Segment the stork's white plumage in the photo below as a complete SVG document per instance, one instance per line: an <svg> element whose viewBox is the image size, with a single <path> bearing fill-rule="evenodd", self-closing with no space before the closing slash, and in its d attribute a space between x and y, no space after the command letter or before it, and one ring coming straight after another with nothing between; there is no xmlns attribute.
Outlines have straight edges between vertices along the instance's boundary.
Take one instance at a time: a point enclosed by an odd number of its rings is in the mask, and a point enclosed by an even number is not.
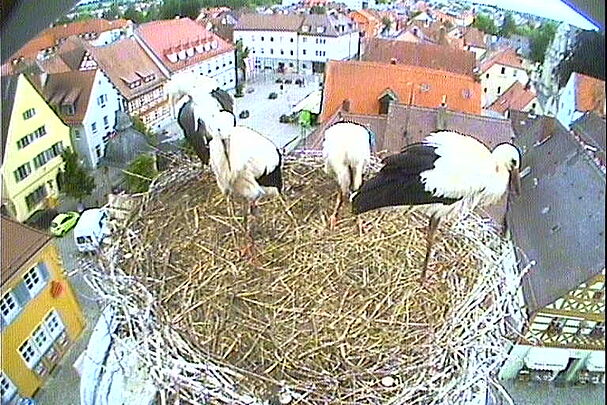
<svg viewBox="0 0 607 405"><path fill-rule="evenodd" d="M216 118L209 126L209 132L213 135L210 144L210 164L222 193L229 196L233 195L244 198L249 202L249 209L245 216L247 227L247 233L251 242L245 249L249 256L254 256L254 239L251 232L248 214L256 214L257 208L256 204L262 197L278 195L282 190L282 158L281 154L272 141L261 134L249 128L241 126L236 126L233 115L224 111L218 114Z"/></svg>
<svg viewBox="0 0 607 405"><path fill-rule="evenodd" d="M370 160L371 152L372 135L363 125L347 122L339 122L325 129L323 147L323 156L325 164L325 172L334 177L340 188L334 210L330 218L330 227L334 230L337 220L338 213L344 200L348 199L350 194L355 191L361 186L363 173Z"/></svg>
<svg viewBox="0 0 607 405"><path fill-rule="evenodd" d="M207 131L207 124L215 120L220 111L227 111L233 114L233 99L227 92L221 89L214 78L203 76L189 72L178 74L169 81L165 88L173 107L179 103L180 107L177 114L178 122L187 140L193 147L203 164L207 164L209 159L209 146L210 136Z"/></svg>
<svg viewBox="0 0 607 405"><path fill-rule="evenodd" d="M383 207L398 206L414 207L430 216L430 222L428 234L428 246L422 274L424 278L431 251L434 233L441 218L457 214L464 214L478 206L485 206L499 201L511 186L517 195L520 190L519 168L520 164L520 153L514 145L506 143L498 145L491 151L474 138L449 131L441 131L430 135L422 142L406 146L401 153L384 158L384 165L378 174L363 185L352 199L353 209L356 214Z"/></svg>

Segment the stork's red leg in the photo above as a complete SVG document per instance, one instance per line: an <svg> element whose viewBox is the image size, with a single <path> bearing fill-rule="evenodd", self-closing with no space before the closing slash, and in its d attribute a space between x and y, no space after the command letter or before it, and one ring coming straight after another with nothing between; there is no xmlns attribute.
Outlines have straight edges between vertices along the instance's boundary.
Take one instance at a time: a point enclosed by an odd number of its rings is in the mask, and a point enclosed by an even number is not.
<svg viewBox="0 0 607 405"><path fill-rule="evenodd" d="M332 232L335 228L337 223L338 213L343 203L344 198L341 192L338 192L336 203L332 214L329 219L329 227Z"/></svg>
<svg viewBox="0 0 607 405"><path fill-rule="evenodd" d="M255 263L257 262L257 255L254 236L253 237L252 224L254 219L258 211L257 207L254 201L249 204L248 211L244 214L245 228L245 238L247 239L247 243L241 249L241 255L247 258L251 261Z"/></svg>
<svg viewBox="0 0 607 405"><path fill-rule="evenodd" d="M439 223L439 218L431 215L428 228L427 239L427 249L425 259L423 263L423 268L421 278L422 283L425 281L426 273L429 261L432 251L434 236Z"/></svg>

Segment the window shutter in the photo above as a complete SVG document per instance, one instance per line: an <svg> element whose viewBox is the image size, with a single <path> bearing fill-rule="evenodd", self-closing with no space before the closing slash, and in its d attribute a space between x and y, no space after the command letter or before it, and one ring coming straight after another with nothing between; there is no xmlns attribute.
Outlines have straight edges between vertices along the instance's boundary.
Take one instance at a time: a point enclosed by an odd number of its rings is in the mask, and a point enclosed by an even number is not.
<svg viewBox="0 0 607 405"><path fill-rule="evenodd" d="M11 291L18 303L21 308L25 307L25 306L30 300L30 294L25 284L25 282L21 282Z"/></svg>
<svg viewBox="0 0 607 405"><path fill-rule="evenodd" d="M47 267L46 263L42 262L41 262L39 263L38 264L38 269L42 278L42 280L45 282L49 280L50 274Z"/></svg>

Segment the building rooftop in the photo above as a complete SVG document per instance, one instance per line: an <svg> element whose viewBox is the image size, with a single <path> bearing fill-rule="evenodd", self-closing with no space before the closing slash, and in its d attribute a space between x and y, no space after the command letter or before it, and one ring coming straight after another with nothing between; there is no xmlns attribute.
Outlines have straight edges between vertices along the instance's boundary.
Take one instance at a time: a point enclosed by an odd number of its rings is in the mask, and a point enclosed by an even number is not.
<svg viewBox="0 0 607 405"><path fill-rule="evenodd" d="M326 64L321 117L322 122L333 115L346 99L350 101L350 112L360 114L370 115L379 113L380 98L388 92L396 96L397 102L432 108L439 107L444 100L451 110L476 114L480 114L481 109L480 102L481 89L479 83L469 76L421 67L361 61L330 61Z"/></svg>
<svg viewBox="0 0 607 405"><path fill-rule="evenodd" d="M575 107L577 111L593 111L605 116L605 111L606 96L605 89L605 82L603 81L589 76L574 72L572 75L575 81L574 85L575 91Z"/></svg>
<svg viewBox="0 0 607 405"><path fill-rule="evenodd" d="M518 110L522 110L537 97L535 92L530 89L525 88L525 86L518 81L515 81L510 87L495 100L492 104L487 107L487 109L498 112L503 115L508 109Z"/></svg>
<svg viewBox="0 0 607 405"><path fill-rule="evenodd" d="M582 283L601 273L605 266L605 176L584 151L579 142L554 118L542 116L532 119L525 113L513 111L510 118L517 138L515 142L523 152L522 159L522 169L529 167L530 172L522 180L522 195L517 199L512 200L508 218L512 235L522 267L534 260L535 264L523 279L522 288L528 312L532 313L552 303L569 291L576 288Z"/></svg>
<svg viewBox="0 0 607 405"><path fill-rule="evenodd" d="M57 106L56 110L63 121L67 124L81 124L84 118L89 104L90 97L96 74L96 70L88 71L73 71L62 73L50 74L44 79L44 83L38 82L39 91L41 92L50 106ZM61 106L68 105L73 106L73 114Z"/></svg>
<svg viewBox="0 0 607 405"><path fill-rule="evenodd" d="M287 14L243 14L238 21L234 29L236 30L247 30L282 31L298 31L303 23L303 15Z"/></svg>
<svg viewBox="0 0 607 405"><path fill-rule="evenodd" d="M474 69L476 65L475 54L471 52L454 48L446 45L423 44L406 41L390 40L373 38L368 41L365 52L362 56L362 60L375 62L392 63L414 66L423 67L465 75L474 76Z"/></svg>
<svg viewBox="0 0 607 405"><path fill-rule="evenodd" d="M523 64L523 58L517 54L515 50L511 47L507 47L497 51L480 62L480 73L486 72L490 68L495 65L501 65L520 69L524 69Z"/></svg>
<svg viewBox="0 0 607 405"><path fill-rule="evenodd" d="M188 18L175 19L149 22L141 25L135 30L136 35L146 44L166 68L172 72L180 71L215 56L234 50L234 46L228 43L217 35L209 31L200 24Z"/></svg>
<svg viewBox="0 0 607 405"><path fill-rule="evenodd" d="M1 285L4 285L24 265L52 239L51 235L22 224L6 217L2 216L0 220L1 230L2 259L1 268Z"/></svg>

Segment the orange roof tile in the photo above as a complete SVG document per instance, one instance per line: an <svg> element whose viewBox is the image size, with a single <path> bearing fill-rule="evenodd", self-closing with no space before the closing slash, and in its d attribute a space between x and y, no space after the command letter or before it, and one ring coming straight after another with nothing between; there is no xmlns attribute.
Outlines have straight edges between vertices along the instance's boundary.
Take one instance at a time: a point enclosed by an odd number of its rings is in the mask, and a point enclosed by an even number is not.
<svg viewBox="0 0 607 405"><path fill-rule="evenodd" d="M501 95L487 108L493 111L503 114L509 109L517 110L521 111L536 98L535 92L529 89L525 89L524 85L517 81L515 81L513 85Z"/></svg>
<svg viewBox="0 0 607 405"><path fill-rule="evenodd" d="M218 36L207 30L203 26L188 18L174 19L149 22L138 27L136 31L137 35L145 42L152 51L161 61L164 66L171 71L175 72L196 64L207 59L224 53L233 51L234 47ZM192 48L196 49L193 55L183 60L177 59L174 63L169 59L169 55L178 53ZM203 52L198 52L197 48L216 41L217 49L204 50Z"/></svg>
<svg viewBox="0 0 607 405"><path fill-rule="evenodd" d="M480 67L480 73L485 72L495 64L508 66L520 69L524 69L522 64L523 60L522 56L517 55L515 49L507 47L500 50L488 58L482 61Z"/></svg>
<svg viewBox="0 0 607 405"><path fill-rule="evenodd" d="M481 108L481 88L479 83L469 76L431 69L427 68L371 62L347 61L329 61L326 66L321 122L330 117L339 109L345 99L350 101L350 112L358 114L379 114L379 98L385 90L389 89L398 96L401 103L408 103L410 98L412 105L434 108L439 106L445 96L448 108L454 111L480 114Z"/></svg>
<svg viewBox="0 0 607 405"><path fill-rule="evenodd" d="M574 89L575 87L575 105L577 111L593 111L598 113L604 115L604 111L606 99L605 86L605 82L595 78L574 72L575 78Z"/></svg>

